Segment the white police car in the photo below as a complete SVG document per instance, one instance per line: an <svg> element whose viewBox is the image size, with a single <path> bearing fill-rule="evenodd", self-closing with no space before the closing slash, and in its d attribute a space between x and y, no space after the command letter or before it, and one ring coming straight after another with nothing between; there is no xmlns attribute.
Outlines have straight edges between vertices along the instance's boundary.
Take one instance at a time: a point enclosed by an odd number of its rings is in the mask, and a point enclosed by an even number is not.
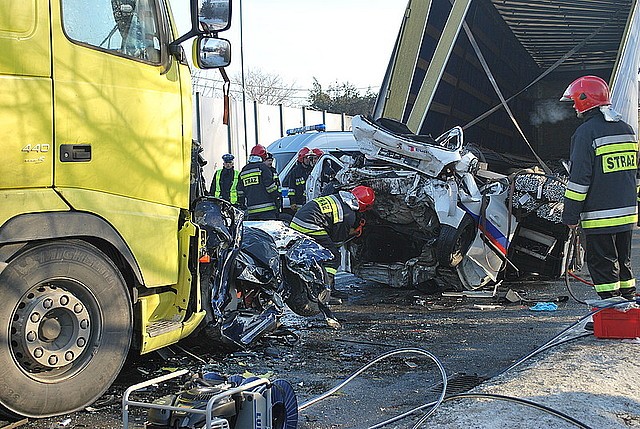
<svg viewBox="0 0 640 429"><path fill-rule="evenodd" d="M290 205L288 196L287 179L288 174L296 164L298 151L306 146L311 149L318 148L324 152L325 156L319 160L319 169L323 172L322 176L330 175L331 170L335 169L339 162L345 155L353 157L360 154L359 147L351 131L325 131L324 123L287 130L288 135L275 141L266 148L273 156L282 186L283 202L283 208L287 209ZM316 180L313 186L319 186Z"/></svg>

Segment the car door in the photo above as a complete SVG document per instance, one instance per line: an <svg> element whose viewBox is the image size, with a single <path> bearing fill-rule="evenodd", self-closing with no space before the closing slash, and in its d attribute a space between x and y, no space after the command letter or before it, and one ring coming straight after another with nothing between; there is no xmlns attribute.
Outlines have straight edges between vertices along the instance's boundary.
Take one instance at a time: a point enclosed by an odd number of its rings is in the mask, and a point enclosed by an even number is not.
<svg viewBox="0 0 640 429"><path fill-rule="evenodd" d="M309 201L321 195L326 188L328 184L332 182L338 172L346 166L346 164L331 154L324 154L318 161L312 170L307 180L306 184L307 200Z"/></svg>

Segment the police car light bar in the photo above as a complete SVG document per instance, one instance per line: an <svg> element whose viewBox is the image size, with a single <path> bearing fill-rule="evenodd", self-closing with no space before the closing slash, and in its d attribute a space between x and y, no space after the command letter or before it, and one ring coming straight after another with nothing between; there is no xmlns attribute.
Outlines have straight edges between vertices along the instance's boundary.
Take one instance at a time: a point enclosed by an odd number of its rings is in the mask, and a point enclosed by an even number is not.
<svg viewBox="0 0 640 429"><path fill-rule="evenodd" d="M288 129L286 131L286 135L288 136L303 133L309 131L317 131L322 132L326 131L326 125L324 124L318 124L314 125L310 125L296 128Z"/></svg>

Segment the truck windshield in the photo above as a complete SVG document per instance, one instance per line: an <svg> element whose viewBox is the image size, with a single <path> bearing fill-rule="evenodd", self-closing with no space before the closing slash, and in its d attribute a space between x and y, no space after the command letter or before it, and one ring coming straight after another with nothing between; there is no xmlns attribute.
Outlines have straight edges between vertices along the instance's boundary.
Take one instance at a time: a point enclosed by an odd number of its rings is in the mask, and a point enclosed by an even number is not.
<svg viewBox="0 0 640 429"><path fill-rule="evenodd" d="M160 39L155 8L151 0L62 0L63 14L63 24L66 35L72 40L110 52L148 62L159 63L160 59Z"/></svg>

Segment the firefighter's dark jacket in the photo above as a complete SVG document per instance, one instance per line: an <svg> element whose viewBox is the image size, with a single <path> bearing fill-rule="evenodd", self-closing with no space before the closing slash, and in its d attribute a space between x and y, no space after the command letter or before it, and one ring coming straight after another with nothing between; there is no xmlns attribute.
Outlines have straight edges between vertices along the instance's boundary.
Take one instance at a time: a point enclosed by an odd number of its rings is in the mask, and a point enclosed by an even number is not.
<svg viewBox="0 0 640 429"><path fill-rule="evenodd" d="M570 180L567 186L564 200L563 223L569 225L580 224L586 234L611 234L631 230L637 222L638 164L638 140L632 128L623 121L607 122L598 108L585 113L585 121L576 130L572 137L570 158L571 162Z"/></svg>
<svg viewBox="0 0 640 429"><path fill-rule="evenodd" d="M269 168L272 173L273 179L277 187L276 194L277 192L276 204L279 212L282 207L282 188L280 179L276 168L274 167L269 167Z"/></svg>
<svg viewBox="0 0 640 429"><path fill-rule="evenodd" d="M312 169L312 166L306 166L298 161L288 174L287 179L288 194L291 204L296 204L300 206L306 203L306 181Z"/></svg>
<svg viewBox="0 0 640 429"><path fill-rule="evenodd" d="M291 227L307 235L320 237L328 235L334 243L342 242L349 238L350 229L355 228L357 218L356 211L348 205L336 194L333 195L318 197L306 204L297 211L291 223Z"/></svg>
<svg viewBox="0 0 640 429"><path fill-rule="evenodd" d="M233 169L222 168L215 171L213 179L211 183L210 194L218 198L221 198L233 204L238 202L237 188L239 176L239 172L237 170Z"/></svg>
<svg viewBox="0 0 640 429"><path fill-rule="evenodd" d="M248 165L245 165L239 174L238 193L239 200L242 205L246 206L248 214L252 214L266 212L272 210L276 210L276 200L278 196L276 183L274 182L272 173L268 167L264 164L260 158L254 159L250 156Z"/></svg>

